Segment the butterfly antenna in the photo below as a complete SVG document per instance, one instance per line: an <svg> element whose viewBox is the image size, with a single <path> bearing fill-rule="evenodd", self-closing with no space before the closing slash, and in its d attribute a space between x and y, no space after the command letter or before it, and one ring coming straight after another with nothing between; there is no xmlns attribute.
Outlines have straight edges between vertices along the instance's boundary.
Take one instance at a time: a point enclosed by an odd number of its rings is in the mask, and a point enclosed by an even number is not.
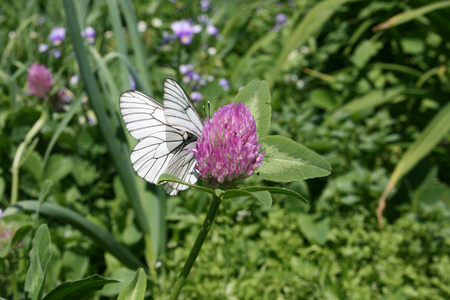
<svg viewBox="0 0 450 300"><path fill-rule="evenodd" d="M206 119L207 115L206 109L204 105L202 106L204 113L204 117L202 118Z"/></svg>
<svg viewBox="0 0 450 300"><path fill-rule="evenodd" d="M210 103L208 99L207 103L208 111L206 111L206 109L204 105L202 107L205 115L204 118L209 117L207 118L211 118L210 107Z"/></svg>

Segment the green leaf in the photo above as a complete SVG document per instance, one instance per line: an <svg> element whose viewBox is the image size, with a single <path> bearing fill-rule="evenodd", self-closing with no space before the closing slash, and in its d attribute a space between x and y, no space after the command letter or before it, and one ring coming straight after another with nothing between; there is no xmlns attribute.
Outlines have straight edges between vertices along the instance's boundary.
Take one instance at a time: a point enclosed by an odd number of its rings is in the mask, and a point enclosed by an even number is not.
<svg viewBox="0 0 450 300"><path fill-rule="evenodd" d="M231 190L221 191L221 192L219 197L223 200L235 198L240 197L252 197L262 202L266 207L270 207L272 204L272 199L271 195L268 191L262 190L249 191L241 189L229 189Z"/></svg>
<svg viewBox="0 0 450 300"><path fill-rule="evenodd" d="M212 195L216 195L215 191L211 189L204 187L196 185L193 185L182 180L172 175L164 173L159 178L157 182L157 184L160 184L166 182L166 181L178 183L185 185L186 185L195 189L203 191Z"/></svg>
<svg viewBox="0 0 450 300"><path fill-rule="evenodd" d="M326 236L329 230L329 219L323 216L317 214L313 215L301 214L298 219L298 223L302 232L305 236L310 242L314 242L320 245L324 245L326 241Z"/></svg>
<svg viewBox="0 0 450 300"><path fill-rule="evenodd" d="M416 140L411 144L406 152L396 166L389 180L388 184L379 200L379 204L377 212L380 226L382 226L382 218L381 214L387 197L400 179L407 173L422 159L431 152L438 143L447 135L450 130L450 101L444 106L438 112L428 124Z"/></svg>
<svg viewBox="0 0 450 300"><path fill-rule="evenodd" d="M243 190L251 192L264 190L269 192L272 194L279 194L289 196L300 200L307 204L306 200L303 196L296 192L285 188L271 187L266 187L262 186L264 187L248 187L243 189Z"/></svg>
<svg viewBox="0 0 450 300"><path fill-rule="evenodd" d="M234 102L241 102L248 106L253 117L254 117L257 129L257 134L260 136L264 135L270 126L271 112L271 98L269 89L268 85L266 81L253 80L242 89L237 95Z"/></svg>
<svg viewBox="0 0 450 300"><path fill-rule="evenodd" d="M70 224L82 232L89 237L105 250L109 252L113 255L126 266L134 269L140 267L146 267L125 247L116 241L115 237L110 233L98 225L78 213L66 208L53 203L43 203L40 209L40 214L46 217L51 218L64 224ZM28 211L36 212L38 207L38 201L19 201L14 207Z"/></svg>
<svg viewBox="0 0 450 300"><path fill-rule="evenodd" d="M59 154L55 154L50 157L48 164L45 170L45 178L52 180L54 182L58 182L72 171L73 167L73 161L71 157Z"/></svg>
<svg viewBox="0 0 450 300"><path fill-rule="evenodd" d="M41 299L42 294L46 275L47 267L51 257L50 244L51 243L49 230L46 224L41 224L36 233L35 237L33 241L33 246L30 252L30 266L28 270L26 275L25 286L25 290L28 294L28 297L33 300Z"/></svg>
<svg viewBox="0 0 450 300"><path fill-rule="evenodd" d="M14 214L10 215L3 215L0 219L0 231L9 235L13 235L9 238L0 238L0 258L5 258L9 253L11 248L22 240L28 233L32 228L32 223L30 217L22 214Z"/></svg>
<svg viewBox="0 0 450 300"><path fill-rule="evenodd" d="M75 281L64 282L48 293L42 300L77 300L89 297L93 295L95 291L101 290L104 285L111 283L118 282L117 280L105 278L99 275L94 275L87 278Z"/></svg>
<svg viewBox="0 0 450 300"><path fill-rule="evenodd" d="M265 151L264 160L261 167L256 170L262 178L273 181L282 182L286 182L303 180L311 178L326 176L331 173L331 166L325 159L308 148L285 137L279 136L269 136L258 139L262 144L262 151Z"/></svg>
<svg viewBox="0 0 450 300"><path fill-rule="evenodd" d="M146 275L143 269L139 268L136 272L136 273L133 279L130 283L119 295L118 300L137 300L144 299L146 288L147 283L146 280Z"/></svg>

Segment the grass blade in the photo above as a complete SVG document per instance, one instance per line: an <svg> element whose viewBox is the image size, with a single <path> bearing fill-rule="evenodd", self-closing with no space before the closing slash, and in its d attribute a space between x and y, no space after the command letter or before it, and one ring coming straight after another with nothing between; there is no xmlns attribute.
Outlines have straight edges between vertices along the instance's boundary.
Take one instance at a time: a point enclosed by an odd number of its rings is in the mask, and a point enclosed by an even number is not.
<svg viewBox="0 0 450 300"><path fill-rule="evenodd" d="M70 36L78 62L81 76L85 84L86 90L91 102L94 111L97 117L99 126L108 148L124 187L129 197L140 227L145 234L149 234L149 228L144 214L135 180L135 174L126 156L120 152L121 148L115 137L115 131L112 127L109 119L106 113L106 108L102 99L87 57L87 52L84 46L84 42L80 34L80 28L77 19L76 11L73 1L68 0L64 0L63 4L66 14Z"/></svg>
<svg viewBox="0 0 450 300"><path fill-rule="evenodd" d="M417 139L412 143L404 155L396 166L389 180L388 184L379 201L379 205L377 209L377 217L381 229L383 227L382 214L385 207L385 202L387 197L400 179L408 172L422 159L431 152L434 147L445 137L450 130L450 101L438 112L428 124Z"/></svg>
<svg viewBox="0 0 450 300"><path fill-rule="evenodd" d="M105 251L109 252L126 266L132 269L136 269L141 267L147 270L146 266L125 247L116 241L113 235L98 225L94 223L80 214L64 207L51 203L43 203L40 209L40 215L49 218L51 218L64 224L69 224L82 232L102 247ZM29 212L37 212L39 204L38 201L28 200L19 202L13 207Z"/></svg>
<svg viewBox="0 0 450 300"><path fill-rule="evenodd" d="M268 80L270 88L277 81L290 53L295 49L299 47L307 41L308 39L319 31L339 7L352 0L327 0L319 3L313 7L310 11L297 26L289 36L290 38L284 46L275 65L274 71L271 73L271 77Z"/></svg>
<svg viewBox="0 0 450 300"><path fill-rule="evenodd" d="M422 7L407 11L403 13L398 14L392 17L386 21L374 27L373 32L386 29L397 26L402 24L413 20L433 11L447 7L450 7L450 1L442 1L438 2L422 6Z"/></svg>

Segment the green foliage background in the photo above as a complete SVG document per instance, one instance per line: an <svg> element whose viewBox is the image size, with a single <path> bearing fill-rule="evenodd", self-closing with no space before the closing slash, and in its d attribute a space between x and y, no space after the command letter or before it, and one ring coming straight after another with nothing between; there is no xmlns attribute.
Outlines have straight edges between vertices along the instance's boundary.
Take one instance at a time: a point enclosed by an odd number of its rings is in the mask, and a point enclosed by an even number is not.
<svg viewBox="0 0 450 300"><path fill-rule="evenodd" d="M171 34L170 23L182 19L196 19L202 13L199 1L14 1L0 9L0 207L5 215L0 218L0 296L9 299L24 299L31 251L39 224L46 223L52 239L47 245L52 253L46 269L44 296L66 281L84 284L124 280L118 283L109 283L92 298L116 298L132 282L149 299L166 299L196 237L211 199L192 189L168 199L160 189L146 185L132 171L127 157L134 142L125 132L118 111L119 94L130 88L129 75L133 75L138 88L161 101L163 80L170 76L181 82L180 65L192 63L200 76L215 76L199 89L204 97L197 110L209 100L212 111L232 101L240 88L254 79L268 80L272 97L272 120L267 134L284 136L299 142L326 158L334 168L330 176L306 181L278 184L253 176L245 183L289 188L304 196L309 204L277 194L270 209L247 197L225 201L181 295L187 299L450 299L450 199L449 110L450 1L401 0L349 1L321 0L269 1L211 1L211 8L205 13L219 30L221 38L209 36L204 30L195 36L191 45L182 45L176 40L163 44L164 30ZM55 83L52 93L65 86L75 96L66 111L26 94L27 69L33 61L45 65L52 71ZM34 124L45 111L49 112L41 129L28 142L19 164L18 206L10 205L13 186L12 166L17 150ZM40 54L38 44L47 42L52 27L65 27L68 31L63 43ZM395 182L384 211L384 227L381 231L375 215L379 200L389 183ZM76 25L81 29L91 26L98 32L93 45L72 36ZM287 15L287 23L279 30L274 30L279 12ZM219 78L229 79L230 90L224 90L218 83ZM140 272L136 273L138 266L148 271L146 289ZM412 146L419 155L417 160L406 155ZM444 124L436 129L429 125L436 120ZM69 83L75 73L81 77L77 83ZM51 53L54 49L62 52L58 59ZM193 84L182 84L190 94ZM435 138L432 146L420 143ZM397 15L385 26L377 26ZM137 32L138 25L147 27Z"/></svg>

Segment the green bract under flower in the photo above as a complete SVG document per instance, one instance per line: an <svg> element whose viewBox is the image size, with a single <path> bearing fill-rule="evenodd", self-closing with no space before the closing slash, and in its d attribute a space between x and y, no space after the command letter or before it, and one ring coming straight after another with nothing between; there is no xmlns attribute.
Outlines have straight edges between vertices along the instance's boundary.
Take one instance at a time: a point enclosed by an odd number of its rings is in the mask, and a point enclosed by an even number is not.
<svg viewBox="0 0 450 300"><path fill-rule="evenodd" d="M210 184L224 187L228 186L238 179L243 179L253 174L254 170L260 166L264 158L264 153L258 153L262 144L258 144L258 136L256 132L256 125L254 119L249 110L242 102L229 104L216 111L212 119L208 119L205 123L201 136L196 144L196 148L191 150L197 162L197 168L200 174L199 178L205 179Z"/></svg>

